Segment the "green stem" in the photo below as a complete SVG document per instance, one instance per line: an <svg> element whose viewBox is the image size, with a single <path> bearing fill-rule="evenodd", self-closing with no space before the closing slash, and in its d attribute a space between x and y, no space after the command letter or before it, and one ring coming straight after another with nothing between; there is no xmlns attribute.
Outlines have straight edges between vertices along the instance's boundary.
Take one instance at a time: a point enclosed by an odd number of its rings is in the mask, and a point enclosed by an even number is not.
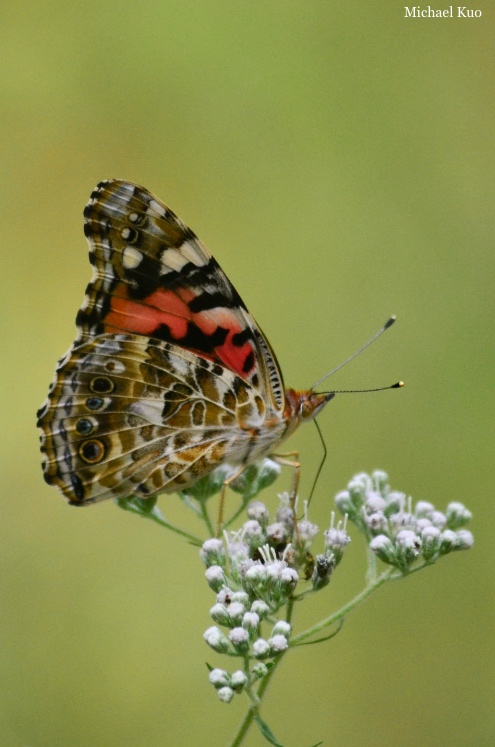
<svg viewBox="0 0 495 747"><path fill-rule="evenodd" d="M251 725L255 717L258 716L264 695L277 668L286 652L284 652L274 659L272 667L262 681L256 693L253 692L252 688L246 688L246 692L251 702L248 710L243 720L240 725L237 733L229 747L237 747L241 744ZM285 620L290 623L292 618L295 599L291 597L287 603ZM248 663L245 673L249 675Z"/></svg>
<svg viewBox="0 0 495 747"><path fill-rule="evenodd" d="M259 713L262 699L273 676L284 654L281 654L276 661L275 659L272 667L263 679L256 694L250 689L245 690L251 702L248 710L243 720L240 725L236 735L228 747L237 747L241 745L254 719Z"/></svg>
<svg viewBox="0 0 495 747"><path fill-rule="evenodd" d="M200 547L203 545L203 541L194 535L172 524L165 519L156 508L152 512L144 513L130 506L124 508L154 522L161 526L166 528L177 534L186 538L194 545Z"/></svg>
<svg viewBox="0 0 495 747"><path fill-rule="evenodd" d="M204 522L206 526L210 537L215 537L215 531L208 513L206 505L206 501L200 501L200 515Z"/></svg>
<svg viewBox="0 0 495 747"><path fill-rule="evenodd" d="M368 543L367 548L367 563L368 563L366 575L366 581L369 586L374 583L377 577L377 558L375 553L371 549Z"/></svg>

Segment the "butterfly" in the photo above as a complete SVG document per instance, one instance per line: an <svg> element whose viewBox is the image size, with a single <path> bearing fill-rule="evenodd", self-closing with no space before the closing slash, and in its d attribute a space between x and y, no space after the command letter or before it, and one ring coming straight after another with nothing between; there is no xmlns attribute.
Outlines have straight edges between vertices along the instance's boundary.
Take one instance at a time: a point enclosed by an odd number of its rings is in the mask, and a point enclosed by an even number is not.
<svg viewBox="0 0 495 747"><path fill-rule="evenodd" d="M223 464L241 470L269 455L303 422L314 417L334 395L285 388L277 360L269 343L224 272L193 232L163 203L144 188L122 180L106 180L97 185L84 212L84 227L94 273L76 319L77 337L67 354L59 360L47 399L38 412L45 482L58 487L72 505L87 505L109 498L147 497L185 490Z"/></svg>

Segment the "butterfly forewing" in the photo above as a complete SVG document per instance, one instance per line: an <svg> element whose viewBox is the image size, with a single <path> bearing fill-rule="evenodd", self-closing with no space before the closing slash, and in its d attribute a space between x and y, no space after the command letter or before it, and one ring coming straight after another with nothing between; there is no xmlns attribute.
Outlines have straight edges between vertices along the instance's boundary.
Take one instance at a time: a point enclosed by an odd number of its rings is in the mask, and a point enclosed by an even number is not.
<svg viewBox="0 0 495 747"><path fill-rule="evenodd" d="M85 230L90 246L90 260L94 266L94 277L88 288L86 301L77 318L81 341L103 332L133 332L176 344L215 361L233 371L256 387L278 412L284 405L282 377L272 351L239 295L218 264L189 228L166 206L144 189L125 182L113 181L100 183L85 210Z"/></svg>

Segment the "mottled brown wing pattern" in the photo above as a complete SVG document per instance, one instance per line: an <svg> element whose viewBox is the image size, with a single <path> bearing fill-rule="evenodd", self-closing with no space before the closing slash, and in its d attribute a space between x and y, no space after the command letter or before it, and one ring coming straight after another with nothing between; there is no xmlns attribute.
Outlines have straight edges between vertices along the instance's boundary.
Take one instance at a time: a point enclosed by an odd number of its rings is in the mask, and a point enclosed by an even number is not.
<svg viewBox="0 0 495 747"><path fill-rule="evenodd" d="M266 415L265 402L249 383L224 367L171 344L128 334L104 334L73 348L59 364L49 398L39 412L39 425L43 430L42 445L45 479L60 488L72 504L84 505L108 498L124 498L134 494L144 497L163 492L172 492L185 489L223 463L241 464L267 452L285 430L285 424L279 419L278 426L260 434Z"/></svg>

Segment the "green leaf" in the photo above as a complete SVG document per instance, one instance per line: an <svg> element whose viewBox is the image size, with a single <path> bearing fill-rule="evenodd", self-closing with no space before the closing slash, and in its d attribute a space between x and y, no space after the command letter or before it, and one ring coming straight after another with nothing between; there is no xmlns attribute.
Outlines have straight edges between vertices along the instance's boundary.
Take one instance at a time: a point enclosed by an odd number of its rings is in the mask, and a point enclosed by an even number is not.
<svg viewBox="0 0 495 747"><path fill-rule="evenodd" d="M276 747L284 747L275 737L271 731L268 726L259 716L255 715L254 719L258 725L261 733L267 741Z"/></svg>

